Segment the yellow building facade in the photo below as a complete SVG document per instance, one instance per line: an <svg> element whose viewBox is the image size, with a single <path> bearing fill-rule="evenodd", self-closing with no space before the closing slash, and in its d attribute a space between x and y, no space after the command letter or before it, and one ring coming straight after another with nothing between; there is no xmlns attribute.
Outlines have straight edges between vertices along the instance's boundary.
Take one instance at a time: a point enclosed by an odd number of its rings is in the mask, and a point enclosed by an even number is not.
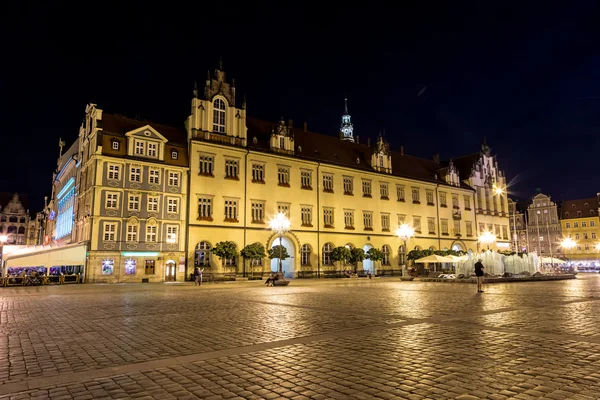
<svg viewBox="0 0 600 400"><path fill-rule="evenodd" d="M291 257L282 263L287 276L314 276L336 268L331 259L331 250L338 246L382 249L385 259L376 266L366 259L361 267L372 272L398 268L405 263L406 250L394 231L404 222L415 227L415 235L407 244L408 249L437 249L478 250L478 234L486 230L496 233L500 243L509 243L506 191L505 179L487 145L474 155L444 162L436 158L427 160L392 151L381 136L372 144L358 143L347 108L343 114L339 138L314 133L294 126L292 121L274 123L248 118L244 103L238 108L235 104L235 89L226 81L224 71L216 70L213 79L207 80L203 96L195 93L187 125L190 166L187 257L188 275L195 265L216 272L276 271L276 261L266 259L256 262L254 266L245 265L241 257L221 261L210 251L218 242L233 241L239 251L248 244L259 242L269 249L280 240L268 228L268 220L279 212L285 213L291 221L291 230L283 237L283 243Z"/></svg>
<svg viewBox="0 0 600 400"><path fill-rule="evenodd" d="M571 249L565 249L565 255L580 269L588 269L600 267L600 251L599 247L600 241L600 220L599 216L600 208L600 194L595 197L591 198L563 201L561 209L561 225L563 237L571 238L575 243L575 247Z"/></svg>

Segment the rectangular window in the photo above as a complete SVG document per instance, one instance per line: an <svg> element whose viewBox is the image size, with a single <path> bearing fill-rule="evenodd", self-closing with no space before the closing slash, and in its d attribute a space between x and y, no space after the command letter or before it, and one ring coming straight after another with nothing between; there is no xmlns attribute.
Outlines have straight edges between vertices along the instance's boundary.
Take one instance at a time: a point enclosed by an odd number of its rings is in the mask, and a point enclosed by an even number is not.
<svg viewBox="0 0 600 400"><path fill-rule="evenodd" d="M381 199L388 200L389 198L389 187L387 183L380 183L380 195Z"/></svg>
<svg viewBox="0 0 600 400"><path fill-rule="evenodd" d="M136 140L135 143L135 155L144 155L145 153L145 142L143 141Z"/></svg>
<svg viewBox="0 0 600 400"><path fill-rule="evenodd" d="M441 234L444 235L449 235L448 228L448 219L441 219Z"/></svg>
<svg viewBox="0 0 600 400"><path fill-rule="evenodd" d="M482 196L482 194L483 188L479 187L477 187L476 192L476 206L479 210L483 209Z"/></svg>
<svg viewBox="0 0 600 400"><path fill-rule="evenodd" d="M362 183L362 189L363 197L372 197L371 190L371 181L367 180L363 180Z"/></svg>
<svg viewBox="0 0 600 400"><path fill-rule="evenodd" d="M145 274L148 275L153 275L155 272L155 260L145 260Z"/></svg>
<svg viewBox="0 0 600 400"><path fill-rule="evenodd" d="M486 231L485 226L485 224L483 223L479 223L479 233L481 234Z"/></svg>
<svg viewBox="0 0 600 400"><path fill-rule="evenodd" d="M167 202L167 213L173 214L177 214L179 209L179 199L175 198L169 198Z"/></svg>
<svg viewBox="0 0 600 400"><path fill-rule="evenodd" d="M427 205L434 205L434 197L433 190L426 190L426 197ZM445 207L445 193L440 193L440 205L441 207Z"/></svg>
<svg viewBox="0 0 600 400"><path fill-rule="evenodd" d="M397 200L401 202L404 202L405 200L405 187L402 185L396 185L397 195Z"/></svg>
<svg viewBox="0 0 600 400"><path fill-rule="evenodd" d="M290 215L290 204L288 203L278 203L277 208L278 206L278 212L281 213L285 214L289 219Z"/></svg>
<svg viewBox="0 0 600 400"><path fill-rule="evenodd" d="M160 182L160 171L156 169L150 169L149 172L149 183L152 184L159 184Z"/></svg>
<svg viewBox="0 0 600 400"><path fill-rule="evenodd" d="M141 168L137 167L131 167L130 170L130 181L133 182L141 182Z"/></svg>
<svg viewBox="0 0 600 400"><path fill-rule="evenodd" d="M131 211L140 211L139 206L140 208L140 195L129 195L128 204L128 210Z"/></svg>
<svg viewBox="0 0 600 400"><path fill-rule="evenodd" d="M574 222L573 225L574 228L578 228L579 226L578 222Z"/></svg>
<svg viewBox="0 0 600 400"><path fill-rule="evenodd" d="M508 240L508 231L507 226L502 226L502 236L504 240Z"/></svg>
<svg viewBox="0 0 600 400"><path fill-rule="evenodd" d="M470 197L471 196L465 195L464 198L464 204L465 210L471 210Z"/></svg>
<svg viewBox="0 0 600 400"><path fill-rule="evenodd" d="M500 225L496 224L495 227L495 234L497 238L500 238L501 232Z"/></svg>
<svg viewBox="0 0 600 400"><path fill-rule="evenodd" d="M312 172L310 171L302 170L301 173L301 188L303 189L312 190Z"/></svg>
<svg viewBox="0 0 600 400"><path fill-rule="evenodd" d="M586 227L587 225L586 221L582 221L581 223L581 227Z"/></svg>
<svg viewBox="0 0 600 400"><path fill-rule="evenodd" d="M333 175L329 174L323 174L323 191L326 192L333 193Z"/></svg>
<svg viewBox="0 0 600 400"><path fill-rule="evenodd" d="M363 218L364 226L364 230L373 230L373 213L371 212L363 212Z"/></svg>
<svg viewBox="0 0 600 400"><path fill-rule="evenodd" d="M578 240L580 239L580 234L578 233L575 234L575 239Z"/></svg>
<svg viewBox="0 0 600 400"><path fill-rule="evenodd" d="M136 242L138 239L138 225L128 225L127 228L127 233L126 240L129 242Z"/></svg>
<svg viewBox="0 0 600 400"><path fill-rule="evenodd" d="M214 157L212 155L204 154L200 154L200 164L199 175L208 176L213 176Z"/></svg>
<svg viewBox="0 0 600 400"><path fill-rule="evenodd" d="M178 152L174 150L174 151L171 152L171 157L173 160L177 160L178 158Z"/></svg>
<svg viewBox="0 0 600 400"><path fill-rule="evenodd" d="M312 227L312 207L308 206L302 206L301 209L301 216L302 226L308 227Z"/></svg>
<svg viewBox="0 0 600 400"><path fill-rule="evenodd" d="M157 143L148 143L147 148L147 155L150 157L157 157L157 150L158 146Z"/></svg>
<svg viewBox="0 0 600 400"><path fill-rule="evenodd" d="M404 214L398 214L398 224L399 226L405 224L406 222L406 215Z"/></svg>
<svg viewBox="0 0 600 400"><path fill-rule="evenodd" d="M239 161L237 160L231 159L227 159L225 162L225 178L228 179L239 179Z"/></svg>
<svg viewBox="0 0 600 400"><path fill-rule="evenodd" d="M115 140L113 141L112 142L112 149L115 150L119 150L119 142Z"/></svg>
<svg viewBox="0 0 600 400"><path fill-rule="evenodd" d="M324 227L329 228L333 228L334 224L334 209L332 208L324 208Z"/></svg>
<svg viewBox="0 0 600 400"><path fill-rule="evenodd" d="M588 239L588 233L583 233L583 239L586 240Z"/></svg>
<svg viewBox="0 0 600 400"><path fill-rule="evenodd" d="M594 227L595 225L595 221L591 220L590 222L589 220L590 226L590 227Z"/></svg>
<svg viewBox="0 0 600 400"><path fill-rule="evenodd" d="M382 231L389 232L390 230L390 215L388 214L381 214L381 223Z"/></svg>
<svg viewBox="0 0 600 400"><path fill-rule="evenodd" d="M589 244L587 243L585 244L584 245L584 250L588 251L590 248L589 249Z"/></svg>
<svg viewBox="0 0 600 400"><path fill-rule="evenodd" d="M104 236L104 241L115 241L116 229L116 223L104 223L104 231L103 238Z"/></svg>
<svg viewBox="0 0 600 400"><path fill-rule="evenodd" d="M427 222L428 220L428 233L431 234L435 234L435 218L431 217L428 217Z"/></svg>
<svg viewBox="0 0 600 400"><path fill-rule="evenodd" d="M459 209L459 198L457 194L452 194L452 204L454 209Z"/></svg>
<svg viewBox="0 0 600 400"><path fill-rule="evenodd" d="M345 230L346 229L354 229L354 211L350 210L345 210L344 213Z"/></svg>
<svg viewBox="0 0 600 400"><path fill-rule="evenodd" d="M413 227L416 233L421 233L421 217L419 216L413 216Z"/></svg>
<svg viewBox="0 0 600 400"><path fill-rule="evenodd" d="M149 225L147 226L146 227L146 242L149 243L154 243L156 242L156 238L157 226L155 225Z"/></svg>
<svg viewBox="0 0 600 400"><path fill-rule="evenodd" d="M232 199L227 199L229 200L225 200L225 222L238 222L237 215L238 217L238 200Z"/></svg>
<svg viewBox="0 0 600 400"><path fill-rule="evenodd" d="M278 185L281 186L289 187L290 169L289 167L278 166Z"/></svg>
<svg viewBox="0 0 600 400"><path fill-rule="evenodd" d="M147 211L150 212L158 212L159 208L159 197L157 196L148 196L147 201Z"/></svg>
<svg viewBox="0 0 600 400"><path fill-rule="evenodd" d="M120 165L109 164L108 167L108 179L111 180L120 180Z"/></svg>
<svg viewBox="0 0 600 400"><path fill-rule="evenodd" d="M117 193L107 193L106 196L106 201L105 208L108 209L118 209L118 204L119 194Z"/></svg>
<svg viewBox="0 0 600 400"><path fill-rule="evenodd" d="M179 226L177 225L167 225L166 229L167 237L167 243L174 244L178 242L178 232Z"/></svg>
<svg viewBox="0 0 600 400"><path fill-rule="evenodd" d="M207 220L212 221L212 205L213 199L214 198L206 196L208 197L199 197L198 200L198 220Z"/></svg>
<svg viewBox="0 0 600 400"><path fill-rule="evenodd" d="M596 237L596 233L594 232L591 233L591 238L594 239L598 238Z"/></svg>
<svg viewBox="0 0 600 400"><path fill-rule="evenodd" d="M570 228L570 223L568 222L566 223L565 224L565 228Z"/></svg>
<svg viewBox="0 0 600 400"><path fill-rule="evenodd" d="M263 164L258 164L254 163L253 165L252 163L252 182L257 182L264 183L264 173L265 173Z"/></svg>
<svg viewBox="0 0 600 400"><path fill-rule="evenodd" d="M344 194L347 195L353 195L353 178L351 177L344 177L343 180Z"/></svg>
<svg viewBox="0 0 600 400"><path fill-rule="evenodd" d="M454 226L454 236L457 236L463 234L461 233L460 220L453 220Z"/></svg>
<svg viewBox="0 0 600 400"><path fill-rule="evenodd" d="M179 173L177 172L169 172L169 180L168 182L169 186L173 186L175 187L179 186Z"/></svg>
<svg viewBox="0 0 600 400"><path fill-rule="evenodd" d="M420 204L420 192L418 188L412 188L412 200L414 204Z"/></svg>
<svg viewBox="0 0 600 400"><path fill-rule="evenodd" d="M466 233L467 237L472 237L473 235L472 223L471 221L467 221L465 222L466 226Z"/></svg>
<svg viewBox="0 0 600 400"><path fill-rule="evenodd" d="M264 223L264 202L260 201L253 201L255 202L251 202L251 213L252 223Z"/></svg>
<svg viewBox="0 0 600 400"><path fill-rule="evenodd" d="M128 275L134 275L136 274L137 260L135 259L126 259L125 262L125 274Z"/></svg>

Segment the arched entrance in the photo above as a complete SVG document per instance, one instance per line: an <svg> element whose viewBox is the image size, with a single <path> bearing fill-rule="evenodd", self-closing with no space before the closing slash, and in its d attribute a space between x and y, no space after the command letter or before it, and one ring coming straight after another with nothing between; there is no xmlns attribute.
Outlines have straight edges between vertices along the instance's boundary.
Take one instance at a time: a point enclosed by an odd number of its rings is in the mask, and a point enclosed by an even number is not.
<svg viewBox="0 0 600 400"><path fill-rule="evenodd" d="M176 264L174 260L168 260L165 265L165 281L167 282L176 281Z"/></svg>
<svg viewBox="0 0 600 400"><path fill-rule="evenodd" d="M466 249L463 243L455 241L452 245L451 248L452 250L457 251L465 251Z"/></svg>
<svg viewBox="0 0 600 400"><path fill-rule="evenodd" d="M374 268L373 261L365 258L363 261L363 268L365 272L373 274L374 272ZM373 248L373 246L369 244L366 244L363 248L363 250L366 254L369 250L369 249Z"/></svg>
<svg viewBox="0 0 600 400"><path fill-rule="evenodd" d="M282 239L282 245L287 251L290 257L282 261L282 270L286 279L293 278L295 277L295 248L293 242L285 236ZM271 272L278 272L278 267L279 259L275 258L271 260ZM275 237L271 245L271 249L279 244L279 238Z"/></svg>

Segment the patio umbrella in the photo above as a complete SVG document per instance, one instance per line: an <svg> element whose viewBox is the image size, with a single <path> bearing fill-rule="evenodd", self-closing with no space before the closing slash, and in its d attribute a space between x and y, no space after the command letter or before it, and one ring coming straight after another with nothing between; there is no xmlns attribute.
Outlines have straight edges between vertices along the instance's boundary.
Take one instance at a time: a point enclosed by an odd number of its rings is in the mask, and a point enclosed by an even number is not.
<svg viewBox="0 0 600 400"><path fill-rule="evenodd" d="M566 262L566 261L553 257L541 257L541 262L545 264L552 264L550 263L559 264L565 264Z"/></svg>
<svg viewBox="0 0 600 400"><path fill-rule="evenodd" d="M448 255L447 258L450 258L454 261L452 262L457 262L464 261L468 259L468 256L466 255L460 256Z"/></svg>
<svg viewBox="0 0 600 400"><path fill-rule="evenodd" d="M449 257L447 257L441 256L433 254L416 260L413 262L418 263L452 263L456 261Z"/></svg>

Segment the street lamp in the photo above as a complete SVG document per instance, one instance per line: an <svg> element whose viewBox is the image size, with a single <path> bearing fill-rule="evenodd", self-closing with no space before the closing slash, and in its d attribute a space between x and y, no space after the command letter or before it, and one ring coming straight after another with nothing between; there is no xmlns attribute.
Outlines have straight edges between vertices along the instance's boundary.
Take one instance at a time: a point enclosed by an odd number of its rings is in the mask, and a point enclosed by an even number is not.
<svg viewBox="0 0 600 400"><path fill-rule="evenodd" d="M410 240L414 235L415 231L413 227L407 224L403 224L397 228L396 232L396 236L402 240L403 240L404 244L405 259L404 260L404 269L406 269L406 259L408 251L407 244L408 240ZM405 271L403 269L403 276Z"/></svg>
<svg viewBox="0 0 600 400"><path fill-rule="evenodd" d="M270 221L269 224L270 229L278 234L279 238L279 246L280 244L279 253L278 274L282 274L282 252L283 248L282 243L282 236L290 230L290 222L285 213L278 212Z"/></svg>
<svg viewBox="0 0 600 400"><path fill-rule="evenodd" d="M4 255L3 248L8 239L8 235L0 235L0 270L2 273L2 277L6 277L6 272L4 269L5 260Z"/></svg>
<svg viewBox="0 0 600 400"><path fill-rule="evenodd" d="M564 238L561 243L561 247L566 250L567 254L567 259L569 258L570 250L574 248L577 245L575 241L569 237L565 238Z"/></svg>
<svg viewBox="0 0 600 400"><path fill-rule="evenodd" d="M488 250L490 249L490 244L496 242L496 235L489 231L485 231L480 235L478 239L481 244L486 245Z"/></svg>

